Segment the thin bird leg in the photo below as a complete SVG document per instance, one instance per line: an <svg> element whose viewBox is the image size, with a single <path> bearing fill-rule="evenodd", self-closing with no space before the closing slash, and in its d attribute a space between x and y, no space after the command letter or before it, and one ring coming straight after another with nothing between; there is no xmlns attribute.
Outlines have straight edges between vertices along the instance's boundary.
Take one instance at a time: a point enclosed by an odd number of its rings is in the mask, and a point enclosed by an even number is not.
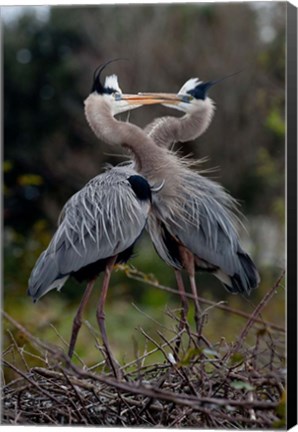
<svg viewBox="0 0 298 432"><path fill-rule="evenodd" d="M87 303L89 299L96 280L96 277L88 282L87 286L82 297L82 299L76 314L73 321L72 331L71 338L69 346L68 354L69 358L71 358L73 354L79 330L80 330L82 323L82 318L83 312Z"/></svg>
<svg viewBox="0 0 298 432"><path fill-rule="evenodd" d="M195 320L198 337L200 337L201 331L201 310L198 299L197 294L197 290L195 278L195 265L194 256L185 246L180 246L179 249L182 262L183 266L188 273L192 292L194 298L195 308Z"/></svg>
<svg viewBox="0 0 298 432"><path fill-rule="evenodd" d="M182 329L186 326L186 320L188 309L188 302L185 294L185 290L183 281L181 271L175 269L175 274L178 288L180 295L182 306L181 314L178 329L178 333L180 333ZM177 338L175 346L175 352L177 356L178 354L181 342L181 335Z"/></svg>
<svg viewBox="0 0 298 432"><path fill-rule="evenodd" d="M197 334L200 339L202 328L202 321L201 316L202 314L200 305L198 299L197 292L197 288L195 278L195 274L190 272L189 276L190 284L194 299L195 307L195 319Z"/></svg>
<svg viewBox="0 0 298 432"><path fill-rule="evenodd" d="M186 297L184 285L182 277L181 271L177 270L175 270L175 274L178 288L180 295L182 307L181 313L181 317L179 325L179 331L182 330L185 325L187 315L189 306L188 305L187 297Z"/></svg>
<svg viewBox="0 0 298 432"><path fill-rule="evenodd" d="M114 265L116 261L117 255L110 258L106 265L103 282L101 293L97 309L96 315L101 334L103 343L106 353L108 361L111 367L116 378L120 378L120 373L118 365L113 357L108 341L105 326L105 320L104 307L110 280L112 270Z"/></svg>

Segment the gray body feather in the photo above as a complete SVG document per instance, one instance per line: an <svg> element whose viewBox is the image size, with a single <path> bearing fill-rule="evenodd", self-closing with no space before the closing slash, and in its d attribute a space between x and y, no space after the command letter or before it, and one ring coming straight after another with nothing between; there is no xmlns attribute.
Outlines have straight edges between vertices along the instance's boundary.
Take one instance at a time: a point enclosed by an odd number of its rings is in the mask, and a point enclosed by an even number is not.
<svg viewBox="0 0 298 432"><path fill-rule="evenodd" d="M175 254L175 244L169 245L173 247L171 251L165 241L164 229L180 244L185 247L194 254L197 269L210 271L223 282L226 288L232 292L238 292L249 293L251 289L256 287L259 282L259 276L253 263L247 254L242 249L240 245L236 227L239 222L236 213L236 201L217 183L192 171L188 170L183 179L185 194L184 199L181 203L180 213L184 216L176 219L172 214L170 219L157 217L157 211L149 216L147 227L155 248L162 259L169 265L179 269L183 268ZM162 202L157 202L159 214L163 213ZM152 206L156 205L154 198Z"/></svg>
<svg viewBox="0 0 298 432"><path fill-rule="evenodd" d="M114 256L124 251L132 245L140 235L145 226L150 208L150 201L140 201L135 194L128 180L129 176L138 175L130 166L120 166L113 168L94 178L82 189L70 198L64 207L60 215L58 228L49 246L41 255L37 261L30 276L28 292L33 298L37 299L53 288L60 289L70 274L86 266L99 260Z"/></svg>

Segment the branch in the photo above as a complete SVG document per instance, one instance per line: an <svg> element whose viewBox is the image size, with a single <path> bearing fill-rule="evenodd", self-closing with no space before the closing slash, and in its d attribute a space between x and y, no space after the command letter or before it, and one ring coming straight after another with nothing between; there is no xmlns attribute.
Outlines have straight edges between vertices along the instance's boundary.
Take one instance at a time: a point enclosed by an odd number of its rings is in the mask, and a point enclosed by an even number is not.
<svg viewBox="0 0 298 432"><path fill-rule="evenodd" d="M249 318L249 319L246 324L242 330L238 339L236 343L233 348L233 351L237 352L242 344L248 333L248 332L254 323L257 319L257 317L272 298L275 293L276 290L279 286L285 274L285 270L283 270L283 271L272 288L268 291L259 304L255 309Z"/></svg>

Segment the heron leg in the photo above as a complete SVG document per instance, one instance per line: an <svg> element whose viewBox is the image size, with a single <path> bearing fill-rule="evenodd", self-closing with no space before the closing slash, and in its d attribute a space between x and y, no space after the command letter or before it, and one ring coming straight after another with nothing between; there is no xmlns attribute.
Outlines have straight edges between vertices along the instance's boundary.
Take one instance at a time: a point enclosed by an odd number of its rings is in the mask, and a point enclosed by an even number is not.
<svg viewBox="0 0 298 432"><path fill-rule="evenodd" d="M194 255L185 247L181 245L179 249L183 266L188 273L195 306L195 317L196 329L199 337L201 333L201 309L199 303L197 294L197 290L195 278L195 262Z"/></svg>
<svg viewBox="0 0 298 432"><path fill-rule="evenodd" d="M185 294L185 290L183 281L181 273L181 271L177 270L175 270L175 274L179 292L180 293L181 303L182 303L181 320L184 324L186 319L186 318L188 311L188 303L187 298ZM184 325L183 323L182 328Z"/></svg>
<svg viewBox="0 0 298 432"><path fill-rule="evenodd" d="M82 299L76 314L74 318L73 323L70 343L69 346L68 354L69 358L71 358L73 354L79 330L80 330L82 323L82 318L83 312L87 303L89 299L96 280L96 278L95 278L90 281L89 281L82 297Z"/></svg>
<svg viewBox="0 0 298 432"><path fill-rule="evenodd" d="M104 307L110 280L112 270L114 265L116 261L117 255L110 258L106 265L103 282L101 293L97 309L96 315L101 334L103 343L106 353L108 361L113 372L116 378L120 378L120 373L118 365L113 357L108 341L105 326L105 320Z"/></svg>
<svg viewBox="0 0 298 432"><path fill-rule="evenodd" d="M186 325L186 320L188 309L188 302L185 294L185 290L183 281L181 271L175 269L175 274L178 288L180 295L182 306L182 307L179 324L178 329L178 333L180 333L182 329L183 330ZM181 340L181 335L179 335L176 341L175 350L176 355L178 354L180 346Z"/></svg>
<svg viewBox="0 0 298 432"><path fill-rule="evenodd" d="M197 333L200 338L202 328L201 317L202 313L197 294L197 288L195 278L195 274L193 273L191 274L190 272L189 276L190 284L192 292L194 298L195 308L195 320Z"/></svg>

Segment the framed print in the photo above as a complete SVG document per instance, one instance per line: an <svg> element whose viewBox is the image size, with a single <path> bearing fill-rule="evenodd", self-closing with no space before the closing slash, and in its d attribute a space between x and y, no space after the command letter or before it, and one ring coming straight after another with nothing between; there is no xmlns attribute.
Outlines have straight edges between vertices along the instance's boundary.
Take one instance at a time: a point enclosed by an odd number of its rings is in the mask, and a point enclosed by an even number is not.
<svg viewBox="0 0 298 432"><path fill-rule="evenodd" d="M2 378L2 425L166 428L284 430L296 425L297 385L297 10L290 2L239 2L121 3L1 6L2 23L3 201Z"/></svg>

